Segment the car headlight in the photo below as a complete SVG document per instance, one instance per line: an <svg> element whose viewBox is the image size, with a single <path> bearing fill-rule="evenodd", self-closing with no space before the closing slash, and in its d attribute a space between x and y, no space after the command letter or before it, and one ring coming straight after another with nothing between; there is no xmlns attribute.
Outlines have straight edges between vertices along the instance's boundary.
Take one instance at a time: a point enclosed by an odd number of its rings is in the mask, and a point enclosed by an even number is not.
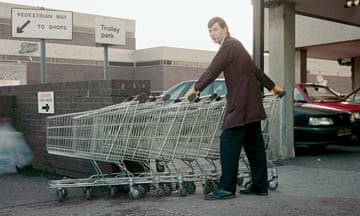
<svg viewBox="0 0 360 216"><path fill-rule="evenodd" d="M324 126L333 125L334 123L332 119L331 118L323 117L310 117L309 120L309 125L315 126L324 125Z"/></svg>
<svg viewBox="0 0 360 216"><path fill-rule="evenodd" d="M352 112L351 120L354 121L360 119L360 112L354 112L353 114Z"/></svg>

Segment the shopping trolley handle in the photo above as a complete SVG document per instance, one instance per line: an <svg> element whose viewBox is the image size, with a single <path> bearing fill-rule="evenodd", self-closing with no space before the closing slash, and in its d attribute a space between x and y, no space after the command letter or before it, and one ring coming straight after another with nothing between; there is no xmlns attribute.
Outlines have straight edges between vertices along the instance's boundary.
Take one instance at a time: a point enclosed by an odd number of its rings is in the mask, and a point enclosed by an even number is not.
<svg viewBox="0 0 360 216"><path fill-rule="evenodd" d="M278 98L282 98L283 97L286 95L286 91L284 90L280 92L277 96Z"/></svg>
<svg viewBox="0 0 360 216"><path fill-rule="evenodd" d="M189 95L187 99L188 101L193 102L198 102L199 100L200 93L196 93Z"/></svg>
<svg viewBox="0 0 360 216"><path fill-rule="evenodd" d="M162 101L164 101L164 102L170 99L171 97L171 95L170 94L166 94L162 97Z"/></svg>
<svg viewBox="0 0 360 216"><path fill-rule="evenodd" d="M154 102L158 99L155 97L147 97L149 98L145 101L148 102Z"/></svg>
<svg viewBox="0 0 360 216"><path fill-rule="evenodd" d="M125 102L129 102L133 100L134 98L134 96L130 96L123 101Z"/></svg>
<svg viewBox="0 0 360 216"><path fill-rule="evenodd" d="M135 101L137 101L141 102L145 99L146 95L144 92L142 92L135 97Z"/></svg>
<svg viewBox="0 0 360 216"><path fill-rule="evenodd" d="M217 93L213 93L208 99L209 101L218 100L218 96L219 97Z"/></svg>
<svg viewBox="0 0 360 216"><path fill-rule="evenodd" d="M200 93L195 94L191 95L188 97L188 101L191 102L197 103L201 101L203 98L200 97Z"/></svg>
<svg viewBox="0 0 360 216"><path fill-rule="evenodd" d="M190 95L187 99L189 100L187 101L194 102L199 102L201 100L206 99L206 101L211 101L215 100L218 101L219 99L219 97L217 93L214 93L208 97L204 97L202 98L200 97L200 93L196 93L198 94L194 94Z"/></svg>

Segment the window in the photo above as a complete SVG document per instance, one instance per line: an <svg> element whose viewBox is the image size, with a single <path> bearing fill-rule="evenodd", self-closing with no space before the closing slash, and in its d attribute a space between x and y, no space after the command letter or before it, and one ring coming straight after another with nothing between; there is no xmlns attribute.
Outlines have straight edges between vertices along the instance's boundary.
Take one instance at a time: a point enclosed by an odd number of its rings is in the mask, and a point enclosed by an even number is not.
<svg viewBox="0 0 360 216"><path fill-rule="evenodd" d="M298 90L298 89L295 88L294 91L294 101L299 102L305 102L305 99L304 98Z"/></svg>
<svg viewBox="0 0 360 216"><path fill-rule="evenodd" d="M225 81L223 80L219 80L221 81L216 80L214 83L214 90L213 92L220 96L226 95L226 88Z"/></svg>
<svg viewBox="0 0 360 216"><path fill-rule="evenodd" d="M328 89L328 88L320 86L305 86L304 88L303 86L304 92L306 92L311 101L316 102L336 102L341 101L341 98Z"/></svg>

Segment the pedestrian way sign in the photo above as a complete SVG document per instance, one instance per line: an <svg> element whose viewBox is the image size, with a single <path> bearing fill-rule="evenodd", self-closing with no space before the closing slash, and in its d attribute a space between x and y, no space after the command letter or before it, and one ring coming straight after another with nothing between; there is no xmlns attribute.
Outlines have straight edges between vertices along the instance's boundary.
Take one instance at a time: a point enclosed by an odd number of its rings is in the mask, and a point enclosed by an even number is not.
<svg viewBox="0 0 360 216"><path fill-rule="evenodd" d="M35 9L30 9L12 8L11 12L12 32L12 37L23 38L50 39L72 40L73 18L72 12L66 11L51 10Z"/></svg>

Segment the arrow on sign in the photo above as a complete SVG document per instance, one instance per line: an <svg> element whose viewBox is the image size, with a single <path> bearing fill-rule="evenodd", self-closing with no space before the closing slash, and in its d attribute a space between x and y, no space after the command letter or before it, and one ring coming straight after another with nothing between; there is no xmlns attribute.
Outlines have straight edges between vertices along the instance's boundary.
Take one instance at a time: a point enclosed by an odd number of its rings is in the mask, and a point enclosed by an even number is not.
<svg viewBox="0 0 360 216"><path fill-rule="evenodd" d="M50 107L47 103L46 105L41 107L44 111L45 109L47 113L48 112L50 108Z"/></svg>
<svg viewBox="0 0 360 216"><path fill-rule="evenodd" d="M20 27L17 27L17 33L22 33L25 31L23 31L26 26L32 21L28 20Z"/></svg>

